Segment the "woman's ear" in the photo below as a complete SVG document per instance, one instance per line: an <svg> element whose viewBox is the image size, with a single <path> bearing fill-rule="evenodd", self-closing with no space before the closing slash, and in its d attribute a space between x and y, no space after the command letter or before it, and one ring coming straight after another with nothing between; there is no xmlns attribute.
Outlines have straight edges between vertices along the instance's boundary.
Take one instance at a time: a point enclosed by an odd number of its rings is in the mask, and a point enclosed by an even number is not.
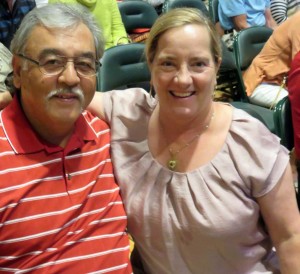
<svg viewBox="0 0 300 274"><path fill-rule="evenodd" d="M220 57L219 57L216 64L216 72L218 72L220 68L222 62L222 58Z"/></svg>

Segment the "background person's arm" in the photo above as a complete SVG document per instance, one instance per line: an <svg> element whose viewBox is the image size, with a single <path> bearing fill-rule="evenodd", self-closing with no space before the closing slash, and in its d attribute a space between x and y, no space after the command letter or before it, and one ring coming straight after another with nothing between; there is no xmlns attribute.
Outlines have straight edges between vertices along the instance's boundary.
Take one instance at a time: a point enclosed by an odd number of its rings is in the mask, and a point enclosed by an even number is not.
<svg viewBox="0 0 300 274"><path fill-rule="evenodd" d="M249 26L247 22L247 16L246 14L243 14L239 15L231 17L234 25L234 30L235 28L238 32L239 31L243 29L248 28Z"/></svg>
<svg viewBox="0 0 300 274"><path fill-rule="evenodd" d="M271 14L270 8L268 8L265 10L266 26L273 29L275 29L277 26L277 24L273 18Z"/></svg>

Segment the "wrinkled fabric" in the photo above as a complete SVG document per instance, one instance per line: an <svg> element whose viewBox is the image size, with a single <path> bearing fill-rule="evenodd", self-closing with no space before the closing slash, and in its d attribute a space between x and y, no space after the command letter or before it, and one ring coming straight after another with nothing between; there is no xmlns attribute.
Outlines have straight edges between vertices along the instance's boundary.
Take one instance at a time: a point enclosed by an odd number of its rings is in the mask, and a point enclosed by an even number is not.
<svg viewBox="0 0 300 274"><path fill-rule="evenodd" d="M156 101L145 92L137 88L128 90L105 92L104 97L105 118L110 123L112 135L111 147L114 169L128 216L129 231L133 238L142 258L147 273L192 273L217 274L272 273L269 269L278 269L277 258L272 250L272 244L260 217L260 210L255 198L264 195L273 189L283 174L289 160L288 151L280 145L278 138L267 130L264 125L241 110L234 109L231 125L225 143L217 155L208 163L190 172L182 173L170 171L155 160L152 156L147 143L148 122Z"/></svg>

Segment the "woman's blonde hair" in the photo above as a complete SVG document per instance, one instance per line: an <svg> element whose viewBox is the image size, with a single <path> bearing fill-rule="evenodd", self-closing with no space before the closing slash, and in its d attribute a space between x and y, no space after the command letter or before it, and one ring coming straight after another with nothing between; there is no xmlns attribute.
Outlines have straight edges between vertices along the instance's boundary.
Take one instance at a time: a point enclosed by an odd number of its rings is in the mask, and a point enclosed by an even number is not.
<svg viewBox="0 0 300 274"><path fill-rule="evenodd" d="M186 25L193 24L204 26L207 30L209 34L211 42L211 51L212 55L216 64L218 63L222 55L220 39L218 34L214 26L209 18L202 13L199 9L193 8L175 8L160 16L151 28L149 36L146 41L145 53L147 61L149 65L153 62L156 52L158 42L160 37L168 30ZM178 39L182 39L179 36ZM201 35L201 33L198 34Z"/></svg>

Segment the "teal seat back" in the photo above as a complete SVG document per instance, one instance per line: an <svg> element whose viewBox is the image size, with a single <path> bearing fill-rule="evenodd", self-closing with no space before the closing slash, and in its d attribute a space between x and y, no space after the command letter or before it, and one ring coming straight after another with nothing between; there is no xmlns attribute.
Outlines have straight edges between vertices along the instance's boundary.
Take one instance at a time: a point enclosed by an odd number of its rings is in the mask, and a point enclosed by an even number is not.
<svg viewBox="0 0 300 274"><path fill-rule="evenodd" d="M272 29L262 26L256 26L254 27L246 28L237 33L234 42L233 46L233 50L238 71L242 79L242 73L249 67L253 60L260 52L271 35L273 31ZM242 98L248 98L244 86L243 87L244 94Z"/></svg>
<svg viewBox="0 0 300 274"><path fill-rule="evenodd" d="M234 43L234 51L237 64L237 67L242 71L246 70L250 65L252 61L262 49L264 45L272 34L273 30L269 28L262 26L256 26L248 28L242 30L236 35Z"/></svg>
<svg viewBox="0 0 300 274"><path fill-rule="evenodd" d="M143 1L125 1L118 3L119 10L122 18L123 23L127 32L130 33L135 29L140 28L151 28L154 23L158 17L158 15L154 7L147 2Z"/></svg>
<svg viewBox="0 0 300 274"><path fill-rule="evenodd" d="M274 120L276 128L276 134L281 138L281 142L287 149L291 150L294 146L293 129L292 120L291 107L290 102L288 97L285 97L278 102L274 110Z"/></svg>
<svg viewBox="0 0 300 274"><path fill-rule="evenodd" d="M247 113L261 121L271 132L276 133L275 124L273 116L273 111L269 109L249 103L248 98L245 94L243 81L242 76L239 72L235 60L233 52L229 51L226 47L222 41L222 61L218 75L217 80L217 84L219 85L223 83L229 83L228 87L233 95L233 99L234 101L230 103L235 107L243 110L247 112Z"/></svg>
<svg viewBox="0 0 300 274"><path fill-rule="evenodd" d="M209 0L209 14L211 19L213 23L217 23L219 21L218 10L219 0Z"/></svg>
<svg viewBox="0 0 300 274"><path fill-rule="evenodd" d="M224 96L230 98L235 101L244 101L248 102L248 98L245 98L244 93L245 95L244 89L243 80L238 72L233 53L227 49L225 43L221 40L222 50L222 60L219 71L217 77L217 84L216 89L224 94Z"/></svg>
<svg viewBox="0 0 300 274"><path fill-rule="evenodd" d="M150 74L144 55L144 51L145 45L142 43L131 43L113 47L106 50L101 61L102 65L99 71L98 75L97 90L102 91L106 91L114 89L123 89L136 86L142 87L149 91Z"/></svg>
<svg viewBox="0 0 300 274"><path fill-rule="evenodd" d="M209 17L209 13L203 1L199 0L165 0L163 5L162 12L164 13L172 9L176 8L185 7L196 8L200 10L208 17Z"/></svg>

